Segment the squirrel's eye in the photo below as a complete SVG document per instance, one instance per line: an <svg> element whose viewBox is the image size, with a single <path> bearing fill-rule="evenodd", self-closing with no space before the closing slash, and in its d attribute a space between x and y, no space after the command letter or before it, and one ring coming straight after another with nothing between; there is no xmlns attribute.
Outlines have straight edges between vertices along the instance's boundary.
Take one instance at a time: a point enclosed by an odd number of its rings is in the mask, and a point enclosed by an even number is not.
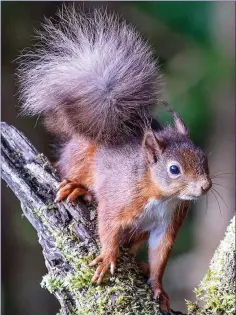
<svg viewBox="0 0 236 315"><path fill-rule="evenodd" d="M176 165L171 165L169 168L170 173L174 175L179 175L180 173L180 168Z"/></svg>

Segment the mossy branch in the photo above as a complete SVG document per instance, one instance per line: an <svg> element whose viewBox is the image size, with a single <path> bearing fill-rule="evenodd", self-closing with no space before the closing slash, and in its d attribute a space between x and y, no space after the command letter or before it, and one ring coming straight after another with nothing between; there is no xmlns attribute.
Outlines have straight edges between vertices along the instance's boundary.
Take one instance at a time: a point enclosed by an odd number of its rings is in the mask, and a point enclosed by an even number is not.
<svg viewBox="0 0 236 315"><path fill-rule="evenodd" d="M191 312L197 315L235 315L235 241L235 217L234 217L228 227L224 238L215 252L206 275L198 287L195 290L198 302L194 303L187 301L188 309Z"/></svg>
<svg viewBox="0 0 236 315"><path fill-rule="evenodd" d="M105 315L115 314L126 315L160 315L159 306L157 302L153 300L151 288L128 253L123 250L121 257L118 262L118 268L115 276L106 278L104 284L100 286L92 285L91 280L94 270L88 267L88 262L98 254L99 250L98 239L96 235L96 211L94 206L81 201L72 205L62 202L58 205L53 202L59 182L58 175L45 156L39 153L19 131L5 123L1 123L2 136L1 140L2 168L2 177L20 201L23 213L37 231L39 242L43 249L43 253L48 273L42 280L42 285L55 295L61 306L60 314L70 315L74 314ZM222 296L226 297L228 293L232 294L233 275L229 276L227 272L229 266L234 265L231 255L231 247L221 245L215 255L207 279L202 282L200 288L204 287L204 296L211 299L209 277L215 276L215 260L221 264L220 272L225 271L231 286L226 286L221 275L214 279L214 285L221 283ZM212 305L203 299L208 307L200 309L198 305L188 303L193 314L209 314ZM172 311L173 314L183 315L182 313ZM217 314L234 314L230 313L215 313ZM226 244L228 239L226 235Z"/></svg>
<svg viewBox="0 0 236 315"><path fill-rule="evenodd" d="M153 300L151 288L137 267L135 263L127 253L123 252L118 264L116 275L112 277L107 277L104 284L100 286L91 284L91 278L94 272L94 268L89 268L88 264L98 253L99 247L96 235L96 216L95 207L80 201L73 205L62 202L58 204L53 203L59 182L59 178L55 170L44 155L40 154L19 131L5 123L1 123L2 135L2 177L20 201L23 213L37 231L39 242L42 246L48 274L42 279L42 286L47 288L59 300L61 307L61 314L88 314L93 315L100 314L104 315L113 314L127 315L140 314L148 315L161 314L157 302Z"/></svg>

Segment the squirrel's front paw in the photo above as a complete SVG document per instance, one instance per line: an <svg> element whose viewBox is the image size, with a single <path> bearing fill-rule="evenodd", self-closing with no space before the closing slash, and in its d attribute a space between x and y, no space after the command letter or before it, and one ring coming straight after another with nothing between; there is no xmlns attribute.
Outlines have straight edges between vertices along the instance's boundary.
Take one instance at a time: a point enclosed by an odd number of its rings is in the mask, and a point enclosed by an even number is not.
<svg viewBox="0 0 236 315"><path fill-rule="evenodd" d="M112 275L114 275L115 271L116 264L116 260L117 258L115 254L113 255L101 255L95 258L89 265L90 267L99 264L94 275L91 282L99 284L102 282L103 278L107 272L109 268Z"/></svg>
<svg viewBox="0 0 236 315"><path fill-rule="evenodd" d="M58 191L54 202L59 202L65 199L66 197L68 202L72 202L76 200L79 196L84 196L87 201L92 201L92 194L81 186L78 182L65 179L60 184L58 188Z"/></svg>
<svg viewBox="0 0 236 315"><path fill-rule="evenodd" d="M169 297L165 292L162 287L157 287L159 288L154 289L154 298L158 298L159 300L161 310L164 315L169 315L170 313L170 308Z"/></svg>

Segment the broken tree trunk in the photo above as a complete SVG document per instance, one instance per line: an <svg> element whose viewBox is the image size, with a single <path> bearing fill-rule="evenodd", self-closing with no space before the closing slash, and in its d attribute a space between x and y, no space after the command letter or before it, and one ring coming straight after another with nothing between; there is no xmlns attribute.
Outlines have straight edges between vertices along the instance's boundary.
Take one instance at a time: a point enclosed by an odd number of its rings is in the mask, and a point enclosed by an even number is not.
<svg viewBox="0 0 236 315"><path fill-rule="evenodd" d="M2 167L2 177L20 201L23 213L37 231L39 242L43 249L43 253L48 274L43 277L42 285L55 295L61 306L61 314L101 315L119 314L124 315L160 315L159 306L157 302L153 300L151 288L131 257L124 249L118 263L115 277L106 277L104 284L99 286L91 284L91 278L94 272L94 268L89 268L88 263L99 253L99 246L96 234L96 213L95 206L81 201L69 205L65 201L55 205L54 200L59 180L58 175L45 156L39 153L19 131L5 123L1 123L2 135L1 141ZM198 306L189 304L195 314L201 310ZM182 313L173 311L173 315ZM229 254L226 259L232 259Z"/></svg>

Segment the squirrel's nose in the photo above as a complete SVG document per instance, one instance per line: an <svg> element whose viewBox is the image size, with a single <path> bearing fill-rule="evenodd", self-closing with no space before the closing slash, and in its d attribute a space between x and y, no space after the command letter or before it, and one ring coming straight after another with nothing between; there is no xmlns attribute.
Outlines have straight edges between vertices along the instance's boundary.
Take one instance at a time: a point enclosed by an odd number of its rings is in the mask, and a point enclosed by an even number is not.
<svg viewBox="0 0 236 315"><path fill-rule="evenodd" d="M209 179L207 180L203 183L201 187L202 193L203 194L207 193L208 190L209 192L209 190L212 186L212 181Z"/></svg>

